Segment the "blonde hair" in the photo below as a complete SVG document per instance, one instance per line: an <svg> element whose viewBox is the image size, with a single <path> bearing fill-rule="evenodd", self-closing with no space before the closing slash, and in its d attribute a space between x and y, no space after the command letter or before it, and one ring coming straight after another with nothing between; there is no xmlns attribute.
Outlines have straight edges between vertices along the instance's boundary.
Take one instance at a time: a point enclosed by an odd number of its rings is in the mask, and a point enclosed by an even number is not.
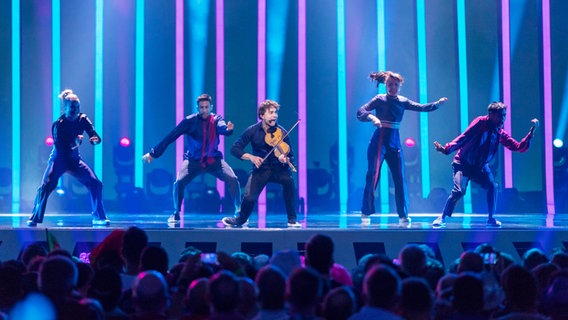
<svg viewBox="0 0 568 320"><path fill-rule="evenodd" d="M62 91L58 96L61 100L64 105L66 100L71 101L76 101L80 102L79 99L79 98L76 94L75 95L71 89L66 89Z"/></svg>

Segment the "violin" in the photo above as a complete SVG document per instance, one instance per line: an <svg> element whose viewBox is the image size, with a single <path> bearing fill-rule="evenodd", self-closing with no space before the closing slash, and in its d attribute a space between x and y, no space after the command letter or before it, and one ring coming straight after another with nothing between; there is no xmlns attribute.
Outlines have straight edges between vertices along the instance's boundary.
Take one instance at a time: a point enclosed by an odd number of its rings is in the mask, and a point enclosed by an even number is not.
<svg viewBox="0 0 568 320"><path fill-rule="evenodd" d="M265 142L269 145L273 147L271 152L267 154L263 161L270 155L270 153L274 152L274 154L278 159L282 155L286 156L286 161L289 166L293 172L297 172L296 168L290 161L287 155L290 151L290 147L287 143L283 141L287 136L288 134L284 135L281 129L277 126L274 127L267 130L266 129ZM291 130L295 127L294 125Z"/></svg>

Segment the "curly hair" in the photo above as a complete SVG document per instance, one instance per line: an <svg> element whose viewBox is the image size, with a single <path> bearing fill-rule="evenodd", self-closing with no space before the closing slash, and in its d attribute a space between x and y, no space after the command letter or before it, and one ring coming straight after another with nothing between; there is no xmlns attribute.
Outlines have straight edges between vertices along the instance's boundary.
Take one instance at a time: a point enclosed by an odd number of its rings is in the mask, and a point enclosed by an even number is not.
<svg viewBox="0 0 568 320"><path fill-rule="evenodd" d="M258 107L258 117L260 120L267 110L273 107L274 108L278 111L280 107L280 106L276 101L267 99L269 100L267 100L263 101Z"/></svg>

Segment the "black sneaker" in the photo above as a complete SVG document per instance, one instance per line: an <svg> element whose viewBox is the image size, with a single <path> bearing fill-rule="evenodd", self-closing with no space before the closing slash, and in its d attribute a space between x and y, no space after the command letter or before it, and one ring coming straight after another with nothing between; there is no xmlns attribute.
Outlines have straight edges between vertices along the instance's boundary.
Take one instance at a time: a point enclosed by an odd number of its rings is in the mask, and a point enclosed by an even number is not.
<svg viewBox="0 0 568 320"><path fill-rule="evenodd" d="M486 225L487 227L491 227L498 228L502 226L502 223L494 218L490 217L492 218L488 218Z"/></svg>
<svg viewBox="0 0 568 320"><path fill-rule="evenodd" d="M240 227L244 224L243 223L239 223L237 219L233 217L224 217L223 219L222 217L222 222L225 226L230 227Z"/></svg>
<svg viewBox="0 0 568 320"><path fill-rule="evenodd" d="M37 225L38 222L34 221L30 219L28 220L27 221L27 226L32 227L38 226Z"/></svg>
<svg viewBox="0 0 568 320"><path fill-rule="evenodd" d="M180 221L180 217L179 212L175 211L168 219L168 223L179 223Z"/></svg>

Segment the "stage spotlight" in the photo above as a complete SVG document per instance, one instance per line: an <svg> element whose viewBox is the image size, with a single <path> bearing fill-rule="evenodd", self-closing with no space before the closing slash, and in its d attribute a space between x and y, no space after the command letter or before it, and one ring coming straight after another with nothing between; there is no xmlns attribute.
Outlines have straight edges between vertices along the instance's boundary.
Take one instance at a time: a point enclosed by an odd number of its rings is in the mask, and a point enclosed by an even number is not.
<svg viewBox="0 0 568 320"><path fill-rule="evenodd" d="M563 141L561 139L557 138L553 140L553 143L554 147L558 148L562 148L563 146Z"/></svg>
<svg viewBox="0 0 568 320"><path fill-rule="evenodd" d="M129 138L125 137L124 137L120 139L120 142L119 142L122 147L126 147L130 146L131 142Z"/></svg>
<svg viewBox="0 0 568 320"><path fill-rule="evenodd" d="M404 142L407 147L414 147L416 145L416 141L412 138L406 138Z"/></svg>
<svg viewBox="0 0 568 320"><path fill-rule="evenodd" d="M50 147L53 146L54 141L53 137L49 136L51 137L48 137L44 140L45 144L46 145Z"/></svg>

